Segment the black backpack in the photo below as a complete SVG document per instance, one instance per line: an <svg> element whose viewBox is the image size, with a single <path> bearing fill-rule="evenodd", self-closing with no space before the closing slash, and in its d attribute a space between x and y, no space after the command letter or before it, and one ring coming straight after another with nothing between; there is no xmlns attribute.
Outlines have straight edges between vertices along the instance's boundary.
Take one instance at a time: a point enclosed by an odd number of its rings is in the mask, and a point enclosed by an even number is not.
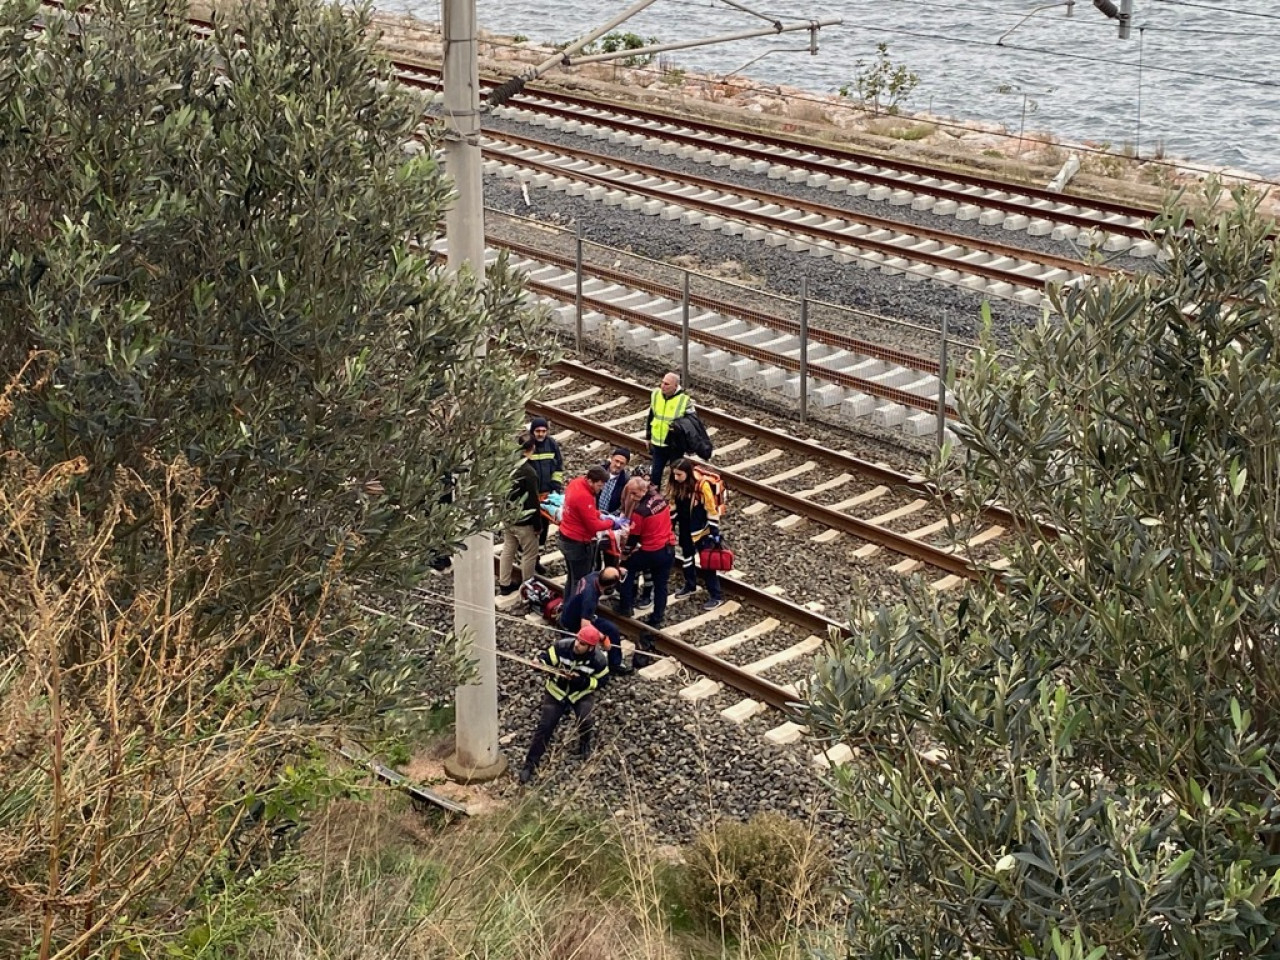
<svg viewBox="0 0 1280 960"><path fill-rule="evenodd" d="M691 453L704 460L709 460L713 454L713 445L704 425L695 413L690 412L674 420L670 427L668 444L675 456L683 456Z"/></svg>

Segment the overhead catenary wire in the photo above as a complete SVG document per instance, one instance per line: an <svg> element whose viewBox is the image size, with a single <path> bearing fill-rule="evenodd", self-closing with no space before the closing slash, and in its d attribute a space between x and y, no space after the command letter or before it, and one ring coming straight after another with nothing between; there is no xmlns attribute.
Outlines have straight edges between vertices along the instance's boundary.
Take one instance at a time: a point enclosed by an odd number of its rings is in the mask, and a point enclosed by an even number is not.
<svg viewBox="0 0 1280 960"><path fill-rule="evenodd" d="M924 0L910 0L911 6L947 11L965 15L967 22L979 17L987 17L1011 19L1025 19L1024 13L993 9L974 5L962 5ZM1238 37L1250 39L1280 41L1280 35L1260 34L1254 31L1236 30L1224 30L1178 25L1163 25L1147 23L1143 27L1150 32L1168 34L1199 34ZM1038 21L1041 26L1051 25L1056 29L1068 27L1072 30L1082 29L1099 31L1109 36L1114 34L1114 24L1102 19L1070 19L1049 17ZM687 0L670 0L688 5Z"/></svg>
<svg viewBox="0 0 1280 960"><path fill-rule="evenodd" d="M1018 140L1017 132L994 132L987 126L979 126L952 118L931 117L927 121L937 128L1002 137L1011 140ZM1180 162L1159 158L1142 158L1140 162L1145 166L1165 169L1175 172L1209 172L1213 165L1192 161ZM831 109L859 109L855 103L842 104L839 100L800 93L788 93L789 100ZM1268 188L1280 186L1280 181L1263 176L1233 171L1231 179L1254 186ZM1114 151L1082 143L1068 143L1067 147L1078 153L1102 157L1123 156ZM964 38L950 38L933 35L909 34L920 38L994 47L994 43ZM523 44L490 37L485 42L492 47L517 50L526 49ZM627 68L635 74L663 77L667 71L663 68L638 66ZM715 75L686 77L683 82L713 85L720 82ZM760 81L759 85L763 90L777 85ZM880 28L870 28L892 33L900 31ZM1007 44L1003 49L1020 49ZM1136 70L1137 63L1125 63ZM1157 69L1146 63L1145 70Z"/></svg>
<svg viewBox="0 0 1280 960"><path fill-rule="evenodd" d="M1178 6L1207 9L1219 15L1229 15L1259 18L1273 20L1280 20L1280 15L1249 11L1226 7L1216 4L1197 2L1193 0L1155 0L1155 2L1173 6Z"/></svg>

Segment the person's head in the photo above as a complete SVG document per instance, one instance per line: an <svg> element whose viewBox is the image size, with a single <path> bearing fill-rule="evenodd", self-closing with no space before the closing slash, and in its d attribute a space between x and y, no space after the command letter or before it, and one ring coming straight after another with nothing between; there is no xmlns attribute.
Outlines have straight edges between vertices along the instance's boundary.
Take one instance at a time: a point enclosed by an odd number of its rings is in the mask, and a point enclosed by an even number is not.
<svg viewBox="0 0 1280 960"><path fill-rule="evenodd" d="M630 516L636 509L647 494L649 490L650 483L647 477L636 476L631 478L624 488L621 501L621 512L623 516Z"/></svg>
<svg viewBox="0 0 1280 960"><path fill-rule="evenodd" d="M601 642L603 635L592 623L584 623L576 634L574 647L576 653L581 654L590 649L596 648Z"/></svg>
<svg viewBox="0 0 1280 960"><path fill-rule="evenodd" d="M614 448L607 464L608 470L611 475L616 475L622 472L627 466L630 460L631 454L628 448L622 446Z"/></svg>
<svg viewBox="0 0 1280 960"><path fill-rule="evenodd" d="M536 443L540 442L547 437L549 430L549 424L546 418L540 417L533 417L530 422L530 431Z"/></svg>
<svg viewBox="0 0 1280 960"><path fill-rule="evenodd" d="M663 376L660 386L661 391L665 397L672 397L680 390L681 384L679 375L674 372L668 372Z"/></svg>
<svg viewBox="0 0 1280 960"><path fill-rule="evenodd" d="M531 434L523 434L519 440L519 448L522 454L526 459L532 456L536 448L536 442Z"/></svg>
<svg viewBox="0 0 1280 960"><path fill-rule="evenodd" d="M595 495L599 495L608 479L609 475L608 471L602 466L593 466L587 471L586 476L587 481Z"/></svg>
<svg viewBox="0 0 1280 960"><path fill-rule="evenodd" d="M672 464L670 477L669 488L673 499L685 499L691 496L693 487L693 462L688 458L679 458Z"/></svg>
<svg viewBox="0 0 1280 960"><path fill-rule="evenodd" d="M619 568L611 566L606 566L600 571L599 583L602 594L607 594L612 592L616 589L622 578L621 572Z"/></svg>

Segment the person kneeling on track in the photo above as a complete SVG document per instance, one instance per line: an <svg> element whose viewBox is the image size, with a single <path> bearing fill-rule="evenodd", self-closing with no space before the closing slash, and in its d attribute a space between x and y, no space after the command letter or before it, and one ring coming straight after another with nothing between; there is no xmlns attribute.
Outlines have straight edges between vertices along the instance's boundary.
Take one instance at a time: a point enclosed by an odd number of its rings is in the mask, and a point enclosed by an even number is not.
<svg viewBox="0 0 1280 960"><path fill-rule="evenodd" d="M580 579L577 586L564 602L560 611L560 626L569 633L576 633L583 624L590 624L603 634L606 640L607 659L611 674L623 676L631 673L631 669L623 665L620 631L612 622L598 615L598 606L601 598L612 594L623 577L617 567L607 567L602 570L590 573Z"/></svg>
<svg viewBox="0 0 1280 960"><path fill-rule="evenodd" d="M575 636L557 639L541 656L541 661L554 671L547 681L543 696L539 722L518 777L521 783L529 783L560 721L570 710L576 715L578 732L577 751L584 760L589 756L595 693L609 671L605 655L600 647L603 636L594 626L585 622Z"/></svg>

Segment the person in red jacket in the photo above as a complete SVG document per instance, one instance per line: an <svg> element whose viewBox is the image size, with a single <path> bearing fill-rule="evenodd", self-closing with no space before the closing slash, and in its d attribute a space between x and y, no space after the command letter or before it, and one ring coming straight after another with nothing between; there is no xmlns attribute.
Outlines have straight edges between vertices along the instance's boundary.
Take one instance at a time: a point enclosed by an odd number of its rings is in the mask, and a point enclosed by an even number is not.
<svg viewBox="0 0 1280 960"><path fill-rule="evenodd" d="M644 621L657 629L662 626L668 595L668 583L674 560L673 546L674 538L670 506L656 486L652 486L646 478L636 478L629 482L624 491L622 506L630 521L624 562L629 574L622 583L619 614L632 617L638 577L641 572L647 572L653 588L653 611Z"/></svg>
<svg viewBox="0 0 1280 960"><path fill-rule="evenodd" d="M597 534L614 529L613 521L601 514L597 506L597 499L608 478L608 473L602 466L592 466L587 473L572 480L566 489L559 530L560 548L568 571L564 587L566 595L571 594L578 581L592 570L593 548Z"/></svg>

